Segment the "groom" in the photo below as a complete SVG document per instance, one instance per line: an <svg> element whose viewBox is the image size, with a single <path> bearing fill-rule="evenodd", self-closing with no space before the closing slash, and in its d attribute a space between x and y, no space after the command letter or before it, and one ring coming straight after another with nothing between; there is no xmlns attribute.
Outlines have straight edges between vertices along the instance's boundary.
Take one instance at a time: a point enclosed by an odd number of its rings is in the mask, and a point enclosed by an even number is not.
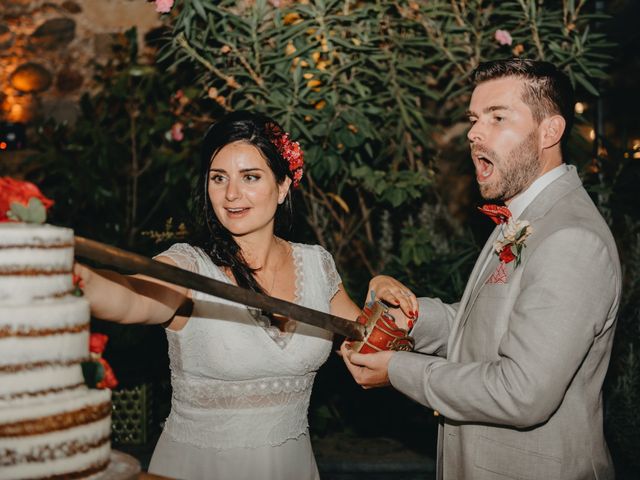
<svg viewBox="0 0 640 480"><path fill-rule="evenodd" d="M484 209L498 223L477 260L460 302L448 305L435 298L419 298L420 315L411 333L416 341L416 353L388 352L360 355L342 346L343 359L357 382L364 387L390 385L416 401L439 412L438 478L450 480L471 479L613 479L614 471L603 433L602 386L609 361L620 296L621 276L619 260L610 230L584 189L574 167L563 164L561 145L568 135L573 117L573 91L568 78L549 63L518 59L482 63L472 74L475 86L468 111L471 154L482 197L505 204Z"/></svg>

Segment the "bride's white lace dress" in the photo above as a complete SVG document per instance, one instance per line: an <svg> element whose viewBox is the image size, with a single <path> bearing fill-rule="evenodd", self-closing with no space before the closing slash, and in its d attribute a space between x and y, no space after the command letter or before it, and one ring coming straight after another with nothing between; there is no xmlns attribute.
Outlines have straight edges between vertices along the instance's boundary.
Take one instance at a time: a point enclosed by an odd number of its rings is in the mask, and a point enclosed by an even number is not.
<svg viewBox="0 0 640 480"><path fill-rule="evenodd" d="M171 411L150 463L149 472L182 479L285 480L302 480L319 478L309 439L307 413L315 373L329 355L332 345L330 332L290 320L284 333L272 326L256 311L235 303L193 291L194 310L185 327L179 331L167 330L173 392ZM331 255L320 246L291 243L296 269L296 303L329 313L331 299L337 291L340 280ZM160 255L170 257L181 267L229 283L228 278L202 251L187 244L176 244Z"/></svg>

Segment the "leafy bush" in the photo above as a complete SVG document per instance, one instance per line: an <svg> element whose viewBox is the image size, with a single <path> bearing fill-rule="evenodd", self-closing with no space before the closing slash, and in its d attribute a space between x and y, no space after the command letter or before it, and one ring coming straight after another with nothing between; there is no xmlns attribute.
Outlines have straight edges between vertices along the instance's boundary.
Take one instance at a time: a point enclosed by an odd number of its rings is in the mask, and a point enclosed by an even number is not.
<svg viewBox="0 0 640 480"><path fill-rule="evenodd" d="M416 215L425 202L433 204L435 198L436 161L446 161L440 157L443 143L464 143L460 121L469 99L468 75L480 61L516 55L544 59L560 64L580 87L595 91L590 79L602 78L609 45L601 34L593 34L590 24L599 17L586 11L585 2L567 0L551 5L533 0L490 2L461 0L356 2L329 0L284 2L281 9L264 0L241 2L232 1L186 0L177 2L172 13L173 38L164 55L176 63L194 65L199 86L225 110L246 108L263 111L277 118L303 145L308 166L302 195L308 240L319 242L331 251L352 289L363 296L367 278L383 269L432 272L428 279L446 278L451 271L450 259L435 242L446 242L457 267L467 271L474 255L460 255L456 250L468 248L469 233L457 225L443 208L432 209L436 222L452 224L448 236L438 239ZM418 276L405 278L422 293L442 293L452 297L460 293L461 282L427 284Z"/></svg>
<svg viewBox="0 0 640 480"><path fill-rule="evenodd" d="M32 177L56 202L49 221L56 224L73 226L77 233L105 242L151 253L151 241L141 234L147 230L164 230L168 218L172 217L181 222L189 216L185 211L190 202L192 178L197 167L197 147L200 137L187 129L180 141L179 123L184 122L185 110L192 109L189 98L194 92L180 86L188 82L174 72L164 72L161 65L140 64L138 59L135 31L130 30L117 47L111 60L106 66L96 66L100 89L95 95L85 94L80 101L81 113L75 125L58 124L50 120L39 127L33 143L40 151L29 159L34 166Z"/></svg>

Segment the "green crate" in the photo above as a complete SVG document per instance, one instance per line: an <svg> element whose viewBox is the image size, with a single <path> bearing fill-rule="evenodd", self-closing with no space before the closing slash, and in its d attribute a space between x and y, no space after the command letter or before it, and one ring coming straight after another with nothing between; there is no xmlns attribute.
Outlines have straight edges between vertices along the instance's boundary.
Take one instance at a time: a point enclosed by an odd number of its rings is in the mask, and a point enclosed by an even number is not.
<svg viewBox="0 0 640 480"><path fill-rule="evenodd" d="M112 392L112 402L113 406L112 419L112 443L122 445L143 445L149 442L152 434L152 405L153 391L151 382L138 385L128 388L121 388Z"/></svg>

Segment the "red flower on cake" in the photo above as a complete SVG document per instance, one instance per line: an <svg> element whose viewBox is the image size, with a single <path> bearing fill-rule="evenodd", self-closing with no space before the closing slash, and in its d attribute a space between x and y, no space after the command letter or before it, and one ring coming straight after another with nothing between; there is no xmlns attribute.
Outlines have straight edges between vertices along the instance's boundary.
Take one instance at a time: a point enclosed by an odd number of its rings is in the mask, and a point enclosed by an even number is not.
<svg viewBox="0 0 640 480"><path fill-rule="evenodd" d="M91 333L90 335L89 348L90 352L96 354L101 354L104 352L106 345L108 341L108 336L104 334L98 333Z"/></svg>
<svg viewBox="0 0 640 480"><path fill-rule="evenodd" d="M104 375L101 381L97 383L96 387L102 389L106 388L111 389L115 388L119 384L112 369L108 363L104 358L99 358L98 361L102 364L104 371Z"/></svg>
<svg viewBox="0 0 640 480"><path fill-rule="evenodd" d="M89 348L92 360L101 364L103 368L104 374L101 380L96 385L97 388L106 388L113 389L119 384L112 369L106 360L102 356L108 341L108 336L100 333L90 333Z"/></svg>
<svg viewBox="0 0 640 480"><path fill-rule="evenodd" d="M29 208L30 199L35 199L41 203L46 211L52 206L54 202L43 195L36 185L30 182L24 181L20 181L7 177L0 177L0 222L22 220L13 210L13 205L17 204L25 209Z"/></svg>

